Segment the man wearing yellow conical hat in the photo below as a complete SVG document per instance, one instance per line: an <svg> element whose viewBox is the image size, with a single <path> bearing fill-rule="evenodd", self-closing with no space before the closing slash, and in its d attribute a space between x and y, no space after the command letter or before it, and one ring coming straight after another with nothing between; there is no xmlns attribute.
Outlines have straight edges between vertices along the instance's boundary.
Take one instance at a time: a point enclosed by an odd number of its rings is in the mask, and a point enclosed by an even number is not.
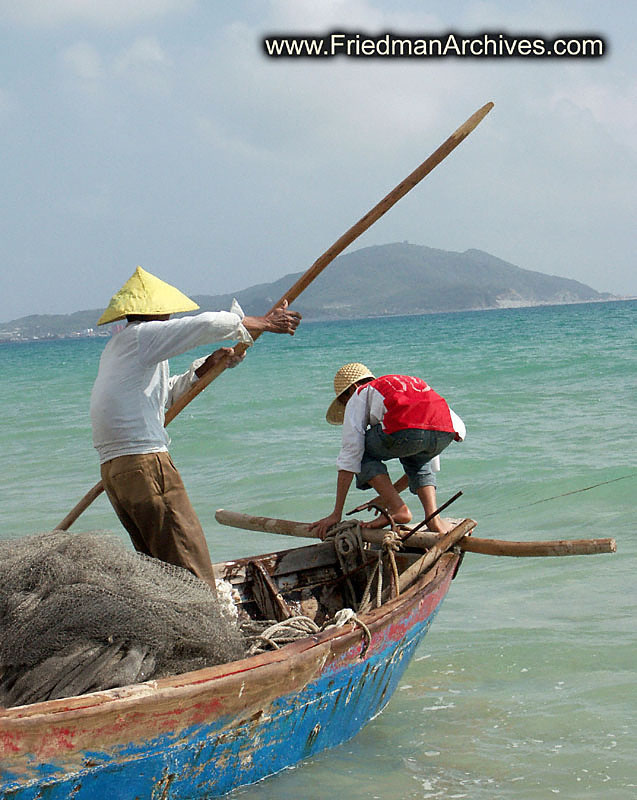
<svg viewBox="0 0 637 800"><path fill-rule="evenodd" d="M386 509L396 523L404 524L412 520L411 512L400 496L400 491L407 487L421 500L426 517L436 510L436 484L433 461L453 441L463 441L466 433L464 424L442 397L420 378L402 375L386 375L377 379L364 364L353 362L340 367L334 378L335 398L329 406L326 417L329 424L343 424L342 445L337 461L338 472L336 498L333 513L311 525L323 539L329 529L341 520L346 497L355 476L358 489L373 488L378 494L379 505ZM398 458L406 474L393 485L384 462ZM429 529L441 533L447 533L448 525L436 516L429 523ZM383 527L390 522L382 513L376 521L366 523L366 527Z"/></svg>
<svg viewBox="0 0 637 800"><path fill-rule="evenodd" d="M168 451L169 440L164 427L165 410L206 371L230 354L230 366L234 366L231 348L224 347L197 361L183 375L171 376L167 359L201 345L224 340L252 343L252 335L266 332L294 334L300 320L300 314L288 309L286 303L263 317L245 316L235 300L229 312L208 312L169 320L172 314L195 310L200 307L174 287L139 268L114 297L97 324L126 320L128 324L110 339L103 352L91 398L91 414L94 446L98 451L104 488L120 520L128 532L137 551L186 568L215 588L214 577L210 557L203 530Z"/></svg>

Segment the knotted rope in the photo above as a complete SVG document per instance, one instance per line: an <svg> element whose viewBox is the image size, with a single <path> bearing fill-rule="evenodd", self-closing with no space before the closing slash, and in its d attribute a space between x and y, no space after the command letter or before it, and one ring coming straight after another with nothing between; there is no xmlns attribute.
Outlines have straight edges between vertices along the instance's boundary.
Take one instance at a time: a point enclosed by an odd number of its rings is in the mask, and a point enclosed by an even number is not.
<svg viewBox="0 0 637 800"><path fill-rule="evenodd" d="M248 652L249 656L264 652L270 649L276 650L290 643L331 628L340 628L352 621L364 631L364 642L360 657L364 656L371 642L371 633L367 625L359 618L354 610L350 608L342 608L334 616L320 627L310 618L301 615L271 624L263 630L255 638Z"/></svg>
<svg viewBox="0 0 637 800"><path fill-rule="evenodd" d="M309 617L300 615L270 624L256 636L248 652L250 656L272 649L278 649L292 642L320 632L319 626Z"/></svg>
<svg viewBox="0 0 637 800"><path fill-rule="evenodd" d="M332 620L327 622L323 625L321 630L326 630L334 627L338 628L342 627L348 623L353 622L363 629L364 637L364 643L359 657L363 658L371 644L372 636L371 632L368 627L357 615L352 608L343 608L336 613Z"/></svg>
<svg viewBox="0 0 637 800"><path fill-rule="evenodd" d="M354 586L349 576L361 561L367 567L367 561L365 553L365 545L362 537L360 523L354 520L342 522L331 528L327 535L325 540L334 540L335 550L342 572L345 577L350 597L350 604L354 609L358 609L358 603Z"/></svg>

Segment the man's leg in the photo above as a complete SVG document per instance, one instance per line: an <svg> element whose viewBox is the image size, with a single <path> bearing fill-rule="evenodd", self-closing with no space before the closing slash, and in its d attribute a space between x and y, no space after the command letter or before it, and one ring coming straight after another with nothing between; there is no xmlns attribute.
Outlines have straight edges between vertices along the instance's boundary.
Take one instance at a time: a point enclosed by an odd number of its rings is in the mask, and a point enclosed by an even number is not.
<svg viewBox="0 0 637 800"><path fill-rule="evenodd" d="M421 451L400 459L409 481L409 489L420 498L426 518L437 509L436 490L436 478L431 466L431 459L440 454L453 440L453 435L445 432L429 431L421 431L422 440ZM452 528L437 515L428 524L428 530L443 534Z"/></svg>
<svg viewBox="0 0 637 800"><path fill-rule="evenodd" d="M388 473L387 468L383 462L399 457L401 453L400 449L396 451L395 442L392 436L384 433L379 423L367 430L365 437L365 448L362 460L361 471L357 476L357 487L363 489L371 487L376 491L379 497L379 504L388 510L395 522L404 524L411 520L411 512L392 483ZM382 514L372 521L365 523L365 527L376 528L382 528L389 524L389 520Z"/></svg>
<svg viewBox="0 0 637 800"><path fill-rule="evenodd" d="M109 498L113 494L138 532L144 545L138 546L129 527L118 512L137 549L163 561L185 568L207 583L215 591L215 580L209 553L203 530L187 494L181 478L167 452L124 456L109 463L119 462L110 470L110 487Z"/></svg>
<svg viewBox="0 0 637 800"><path fill-rule="evenodd" d="M379 474L368 479L369 485L378 493L381 506L387 509L396 523L405 524L411 521L412 515L408 507L403 501L393 484L390 478L387 474ZM390 521L381 513L375 520L363 524L363 527L374 528L381 528L386 526Z"/></svg>
<svg viewBox="0 0 637 800"><path fill-rule="evenodd" d="M434 512L437 508L436 489L435 485L426 485L418 488L416 492L422 504L425 514L425 518ZM442 534L448 533L453 527L445 522L437 515L427 525L428 530Z"/></svg>
<svg viewBox="0 0 637 800"><path fill-rule="evenodd" d="M138 552L148 556L152 555L145 542L141 532L120 501L118 494L111 481L111 476L118 473L120 466L120 459L116 458L101 465L101 476L105 491L118 518L128 533L135 550Z"/></svg>

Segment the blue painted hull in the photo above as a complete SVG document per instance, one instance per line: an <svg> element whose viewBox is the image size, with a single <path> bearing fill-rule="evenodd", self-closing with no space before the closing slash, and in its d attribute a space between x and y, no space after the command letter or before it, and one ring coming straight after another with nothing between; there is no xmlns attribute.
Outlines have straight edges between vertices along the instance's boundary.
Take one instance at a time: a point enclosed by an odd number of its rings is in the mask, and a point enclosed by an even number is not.
<svg viewBox="0 0 637 800"><path fill-rule="evenodd" d="M373 638L366 649L361 628L350 624L342 629L325 632L271 654L153 684L40 704L42 713L35 706L13 709L0 716L1 798L27 800L167 798L189 800L220 796L241 785L249 784L351 738L386 705L446 594L458 557L449 553L440 561L434 577L422 580L400 597L365 617Z"/></svg>

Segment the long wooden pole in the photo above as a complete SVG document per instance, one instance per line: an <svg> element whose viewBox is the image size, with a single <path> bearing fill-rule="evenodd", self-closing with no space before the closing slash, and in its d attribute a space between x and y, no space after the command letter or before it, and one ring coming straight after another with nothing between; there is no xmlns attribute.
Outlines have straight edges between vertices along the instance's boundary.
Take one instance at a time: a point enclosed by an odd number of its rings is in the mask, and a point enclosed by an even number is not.
<svg viewBox="0 0 637 800"><path fill-rule="evenodd" d="M291 304L316 278L333 260L377 221L395 204L421 181L457 147L477 126L493 107L494 103L490 102L483 106L470 117L435 151L428 158L393 189L316 260L313 264L272 307L273 311L285 301ZM166 425L211 382L226 369L225 360L203 375L198 381L176 400L166 414ZM242 354L248 349L247 345L240 343L234 349L235 353Z"/></svg>
<svg viewBox="0 0 637 800"><path fill-rule="evenodd" d="M292 303L332 261L414 187L452 152L477 126L493 107L494 103L490 102L483 106L472 115L418 167L403 180L317 259L314 263L273 306L272 311L286 302ZM226 369L227 358L224 358L200 378L167 409L164 425L168 425L191 401ZM57 529L66 530L103 491L101 480L90 490L58 525ZM241 356L247 349L247 345L239 342L234 349L234 353Z"/></svg>
<svg viewBox="0 0 637 800"><path fill-rule="evenodd" d="M530 541L513 541L477 538L473 536L464 536L457 544L464 551L496 556L523 557L536 557L582 555L616 552L616 541L611 538L572 540ZM308 523L255 516L222 509L216 512L216 520L221 524L249 530L314 539L318 538L314 531L310 531ZM409 548L426 549L440 543L441 535L419 531L409 538ZM386 531L375 529L363 528L361 532L364 540L376 544L382 544Z"/></svg>

